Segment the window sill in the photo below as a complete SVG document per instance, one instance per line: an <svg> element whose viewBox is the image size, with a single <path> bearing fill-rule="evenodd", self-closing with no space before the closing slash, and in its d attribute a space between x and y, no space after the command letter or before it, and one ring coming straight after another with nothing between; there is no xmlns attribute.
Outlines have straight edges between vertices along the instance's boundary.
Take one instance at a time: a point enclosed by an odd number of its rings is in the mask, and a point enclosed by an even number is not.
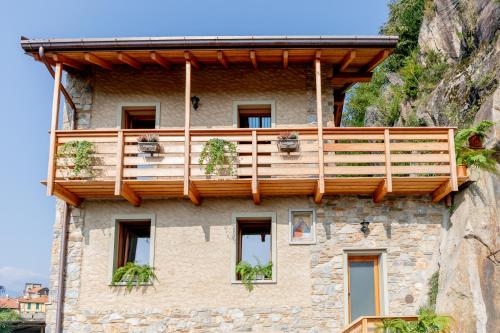
<svg viewBox="0 0 500 333"><path fill-rule="evenodd" d="M276 284L277 282L276 280L272 279L270 280L257 280L252 282L252 284ZM240 280L233 280L232 279L231 284L242 284L244 283Z"/></svg>
<svg viewBox="0 0 500 333"><path fill-rule="evenodd" d="M116 284L109 283L108 286L111 287L126 287L127 285L128 284L123 282L121 283L114 283ZM137 287L152 286L153 284L153 282L148 282L150 283L141 283L138 285L133 285L133 287Z"/></svg>

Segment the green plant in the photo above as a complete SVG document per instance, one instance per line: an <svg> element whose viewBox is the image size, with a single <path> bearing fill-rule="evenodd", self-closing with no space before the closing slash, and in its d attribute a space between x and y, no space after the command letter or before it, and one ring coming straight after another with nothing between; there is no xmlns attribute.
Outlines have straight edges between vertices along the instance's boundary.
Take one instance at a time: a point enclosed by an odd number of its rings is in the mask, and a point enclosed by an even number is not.
<svg viewBox="0 0 500 333"><path fill-rule="evenodd" d="M88 177L92 178L96 176L92 167L95 161L93 157L94 147L93 143L84 140L82 141L72 141L65 143L60 147L59 151L58 156L70 161L73 167L70 171L70 175L73 177Z"/></svg>
<svg viewBox="0 0 500 333"><path fill-rule="evenodd" d="M486 136L488 131L492 128L495 123L487 120L482 120L478 125L460 130L455 137L455 146L459 149L465 146L466 142L470 137L475 135L482 139Z"/></svg>
<svg viewBox="0 0 500 333"><path fill-rule="evenodd" d="M20 315L16 312L10 309L1 309L0 307L0 333L9 333L13 331L13 327L11 322L20 320Z"/></svg>
<svg viewBox="0 0 500 333"><path fill-rule="evenodd" d="M392 333L445 333L450 332L451 326L451 318L447 316L443 316L437 315L431 308L420 308L418 318L416 321L406 321L398 318L396 319L388 319L382 321L382 325L377 328L377 332Z"/></svg>
<svg viewBox="0 0 500 333"><path fill-rule="evenodd" d="M142 135L137 138L137 142L159 142L159 136L155 134L144 134L146 135Z"/></svg>
<svg viewBox="0 0 500 333"><path fill-rule="evenodd" d="M278 140L296 140L299 138L299 134L296 132L280 132L278 136Z"/></svg>
<svg viewBox="0 0 500 333"><path fill-rule="evenodd" d="M428 290L429 306L430 308L435 309L438 291L439 291L439 270L437 270L437 271L433 273L429 280L429 292ZM452 208L451 206L450 209Z"/></svg>
<svg viewBox="0 0 500 333"><path fill-rule="evenodd" d="M234 171L233 165L236 160L236 146L234 143L218 138L212 138L205 144L200 155L199 161L204 167L206 175L233 175Z"/></svg>
<svg viewBox="0 0 500 333"><path fill-rule="evenodd" d="M498 172L497 171L496 161L493 156L497 152L492 149L471 149L467 147L462 147L457 150L457 155L456 159L457 161L457 165L465 165L468 167L475 168L494 173Z"/></svg>
<svg viewBox="0 0 500 333"><path fill-rule="evenodd" d="M245 286L248 291L252 291L254 287L253 284L256 279L261 276L265 279L272 279L272 265L273 265L271 261L265 265L261 265L259 262L257 265L253 266L247 262L241 260L236 267L236 272L239 276L242 282Z"/></svg>
<svg viewBox="0 0 500 333"><path fill-rule="evenodd" d="M112 285L122 284L126 284L128 291L131 291L134 286L138 287L142 284L149 283L157 277L154 272L154 268L148 265L140 265L132 262L128 262L123 266L118 268L114 273L112 279Z"/></svg>

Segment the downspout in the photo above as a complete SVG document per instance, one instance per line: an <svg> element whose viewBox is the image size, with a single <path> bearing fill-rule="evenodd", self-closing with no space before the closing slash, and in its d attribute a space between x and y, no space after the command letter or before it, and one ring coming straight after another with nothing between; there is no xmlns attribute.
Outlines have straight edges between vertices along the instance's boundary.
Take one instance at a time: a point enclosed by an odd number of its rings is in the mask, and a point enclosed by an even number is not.
<svg viewBox="0 0 500 333"><path fill-rule="evenodd" d="M56 333L63 333L63 314L65 290L66 264L67 260L68 236L68 228L70 220L69 209L69 203L64 202L63 210L61 218L61 238L59 258L58 280L57 297L56 319L55 330ZM73 110L73 115L71 123L71 129L74 129L76 117L76 108L69 94L61 83L60 86L66 100ZM54 79L55 73L51 66L48 62L45 55L44 49L41 45L39 49L40 60L44 63L47 69Z"/></svg>

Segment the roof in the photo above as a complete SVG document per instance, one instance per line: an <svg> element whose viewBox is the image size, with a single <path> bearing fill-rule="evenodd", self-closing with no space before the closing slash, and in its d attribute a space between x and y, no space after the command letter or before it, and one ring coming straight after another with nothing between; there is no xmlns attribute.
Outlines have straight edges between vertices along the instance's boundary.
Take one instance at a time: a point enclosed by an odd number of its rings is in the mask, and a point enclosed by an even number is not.
<svg viewBox="0 0 500 333"><path fill-rule="evenodd" d="M359 47L368 48L372 47L379 48L394 48L398 41L398 36L180 36L176 37L134 37L112 38L75 38L29 39L21 36L21 46L27 52L37 52L40 46L44 47L46 51L121 50L194 49L211 49L266 48L284 48L288 49L301 48L346 48Z"/></svg>
<svg viewBox="0 0 500 333"><path fill-rule="evenodd" d="M18 299L19 303L47 303L48 301L48 297L46 296L39 296L41 297L33 298L20 298Z"/></svg>
<svg viewBox="0 0 500 333"><path fill-rule="evenodd" d="M18 299L15 298L3 297L1 298L0 299L0 308L17 309L18 309Z"/></svg>

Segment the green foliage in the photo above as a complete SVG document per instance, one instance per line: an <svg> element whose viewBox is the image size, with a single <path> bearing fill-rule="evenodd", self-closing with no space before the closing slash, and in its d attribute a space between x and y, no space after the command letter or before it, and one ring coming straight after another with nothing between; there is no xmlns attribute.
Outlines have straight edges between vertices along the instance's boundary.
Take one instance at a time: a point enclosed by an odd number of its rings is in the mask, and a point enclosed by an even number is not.
<svg viewBox="0 0 500 333"><path fill-rule="evenodd" d="M389 333L446 333L450 332L451 326L451 318L447 316L438 316L431 308L421 308L419 311L419 315L417 321L407 321L400 319L393 319L383 320L383 324L377 329L378 332Z"/></svg>
<svg viewBox="0 0 500 333"><path fill-rule="evenodd" d="M93 143L84 140L82 141L71 141L63 144L59 150L58 157L61 157L72 162L73 168L69 170L72 177L88 177L92 178L96 176L92 167L95 161L92 155L94 151L94 147Z"/></svg>
<svg viewBox="0 0 500 333"><path fill-rule="evenodd" d="M464 147L468 140L471 136L476 135L482 138L486 137L488 131L492 128L495 123L487 120L482 120L478 125L460 130L455 137L455 144L457 148Z"/></svg>
<svg viewBox="0 0 500 333"><path fill-rule="evenodd" d="M253 283L260 275L265 279L272 279L272 267L273 265L271 261L264 265L258 264L254 266L244 261L240 261L236 267L236 272L239 276L242 282L245 286L248 291L252 291L254 287Z"/></svg>
<svg viewBox="0 0 500 333"><path fill-rule="evenodd" d="M200 163L204 166L206 175L233 175L234 171L233 165L236 160L236 146L235 144L219 138L212 138L205 144L199 158Z"/></svg>
<svg viewBox="0 0 500 333"><path fill-rule="evenodd" d="M439 288L439 270L437 270L437 271L433 273L429 280L429 289L428 293L429 301L429 307L433 309L435 309L437 296Z"/></svg>
<svg viewBox="0 0 500 333"><path fill-rule="evenodd" d="M389 71L395 71L400 68L403 63L403 60L411 54L416 48L418 44L418 38L422 22L426 0L392 0L389 4L389 19L383 26L381 29L381 33L388 35L399 35L399 42L392 57L387 61L386 66Z"/></svg>
<svg viewBox="0 0 500 333"><path fill-rule="evenodd" d="M9 333L13 331L13 328L11 322L20 320L20 317L18 313L10 309L1 309L0 307L0 333Z"/></svg>
<svg viewBox="0 0 500 333"><path fill-rule="evenodd" d="M475 168L494 173L497 173L496 161L494 157L496 151L492 149L471 149L467 147L462 147L456 152L457 165L465 165L470 168Z"/></svg>
<svg viewBox="0 0 500 333"><path fill-rule="evenodd" d="M123 266L117 269L114 273L112 279L112 285L126 284L128 292L130 292L134 286L138 287L142 284L151 283L156 277L154 272L154 268L148 265L139 265L132 262L128 262Z"/></svg>

